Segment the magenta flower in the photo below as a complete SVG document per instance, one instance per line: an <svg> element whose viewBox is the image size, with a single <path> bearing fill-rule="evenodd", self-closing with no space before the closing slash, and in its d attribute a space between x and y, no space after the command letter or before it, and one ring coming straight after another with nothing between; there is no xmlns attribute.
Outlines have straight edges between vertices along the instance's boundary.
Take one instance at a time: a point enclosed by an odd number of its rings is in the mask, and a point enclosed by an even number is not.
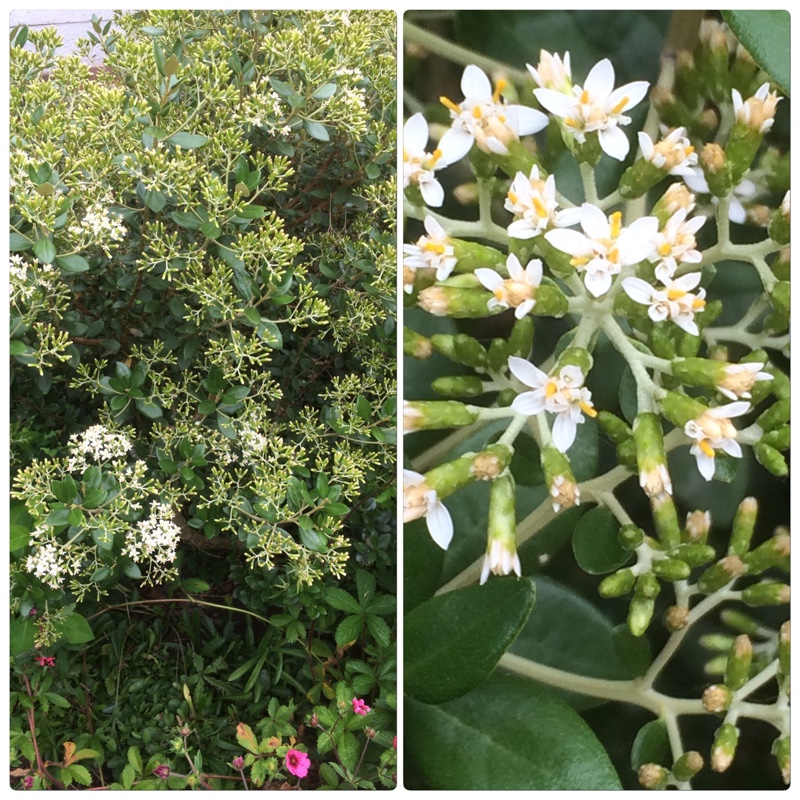
<svg viewBox="0 0 800 800"><path fill-rule="evenodd" d="M299 751L291 748L287 753L285 759L285 765L289 772L299 778L304 778L307 774L311 763L309 758L305 752Z"/></svg>
<svg viewBox="0 0 800 800"><path fill-rule="evenodd" d="M32 789L34 782L34 776L29 775L24 777L23 782L23 787L26 789Z"/></svg>
<svg viewBox="0 0 800 800"><path fill-rule="evenodd" d="M244 758L241 756L236 756L233 760L232 764L235 769L240 770L244 767Z"/></svg>
<svg viewBox="0 0 800 800"><path fill-rule="evenodd" d="M35 659L39 666L46 667L51 667L55 666L55 657L39 656Z"/></svg>
<svg viewBox="0 0 800 800"><path fill-rule="evenodd" d="M393 748L396 749L397 747L397 739L396 734L393 739Z"/></svg>
<svg viewBox="0 0 800 800"><path fill-rule="evenodd" d="M355 714L361 715L365 715L370 712L371 708L367 705L363 699L353 698L352 702L353 706L353 710Z"/></svg>
<svg viewBox="0 0 800 800"><path fill-rule="evenodd" d="M158 766L153 770L153 774L159 778L165 780L170 777L170 768L167 764L163 764Z"/></svg>

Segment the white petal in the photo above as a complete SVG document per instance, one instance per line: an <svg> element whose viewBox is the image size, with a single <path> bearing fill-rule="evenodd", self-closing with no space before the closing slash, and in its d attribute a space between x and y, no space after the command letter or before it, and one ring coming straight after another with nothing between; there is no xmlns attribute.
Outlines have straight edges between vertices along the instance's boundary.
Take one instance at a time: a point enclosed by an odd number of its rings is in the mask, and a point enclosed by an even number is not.
<svg viewBox="0 0 800 800"><path fill-rule="evenodd" d="M646 81L635 81L624 85L615 90L608 98L607 104L609 111L617 106L624 98L628 101L621 107L620 111L624 111L632 108L640 102L645 96L650 84Z"/></svg>
<svg viewBox="0 0 800 800"><path fill-rule="evenodd" d="M721 406L709 409L708 413L715 418L732 418L741 416L746 414L750 411L751 407L749 403L742 401L739 401Z"/></svg>
<svg viewBox="0 0 800 800"><path fill-rule="evenodd" d="M734 457L741 458L742 456L742 452L741 447L738 442L733 439L725 438L716 443L719 447L728 454Z"/></svg>
<svg viewBox="0 0 800 800"><path fill-rule="evenodd" d="M592 271L587 271L585 275L584 282L587 289L594 297L599 297L606 293L611 286L612 282L612 277L607 271L600 269Z"/></svg>
<svg viewBox="0 0 800 800"><path fill-rule="evenodd" d="M584 203L581 207L581 226L588 237L593 240L602 240L610 237L610 224L608 219L604 212L598 207L589 203Z"/></svg>
<svg viewBox="0 0 800 800"><path fill-rule="evenodd" d="M492 93L491 84L488 77L480 68L475 65L468 65L465 69L461 81L461 89L465 98L473 98L482 99L491 97Z"/></svg>
<svg viewBox="0 0 800 800"><path fill-rule="evenodd" d="M555 224L560 227L568 227L579 223L582 215L582 211L578 206L573 208L568 208L557 212Z"/></svg>
<svg viewBox="0 0 800 800"><path fill-rule="evenodd" d="M545 404L543 399L535 396L533 392L526 392L517 396L511 404L512 409L518 413L528 416L532 416L540 413L545 410Z"/></svg>
<svg viewBox="0 0 800 800"><path fill-rule="evenodd" d="M493 270L488 268L478 268L474 273L483 286L487 289L493 292L497 288L503 284L504 280L500 274Z"/></svg>
<svg viewBox="0 0 800 800"><path fill-rule="evenodd" d="M654 143L648 134L642 131L638 133L639 145L644 159L649 160L654 150Z"/></svg>
<svg viewBox="0 0 800 800"><path fill-rule="evenodd" d="M538 235L540 231L536 228L533 228L530 222L524 219L520 219L510 224L507 229L509 237L519 239L527 239L532 238Z"/></svg>
<svg viewBox="0 0 800 800"><path fill-rule="evenodd" d="M424 482L425 479L423 474L407 469L403 469L403 479L404 487L407 486L412 487Z"/></svg>
<svg viewBox="0 0 800 800"><path fill-rule="evenodd" d="M403 147L412 151L424 151L429 137L429 133L427 121L421 113L417 113L408 119L404 126L403 133Z"/></svg>
<svg viewBox="0 0 800 800"><path fill-rule="evenodd" d="M506 266L510 277L517 281L521 281L524 280L524 271L516 255L512 253L507 258Z"/></svg>
<svg viewBox="0 0 800 800"><path fill-rule="evenodd" d="M445 240L447 235L444 229L432 215L427 215L424 221L424 226L429 237L438 240Z"/></svg>
<svg viewBox="0 0 800 800"><path fill-rule="evenodd" d="M532 259L527 265L525 271L525 278L530 285L538 287L541 283L543 275L542 261L538 259Z"/></svg>
<svg viewBox="0 0 800 800"><path fill-rule="evenodd" d="M549 379L547 374L533 365L526 359L515 356L510 356L508 363L509 369L513 375L525 385L535 389L543 386L547 383ZM518 395L518 399L524 395Z"/></svg>
<svg viewBox="0 0 800 800"><path fill-rule="evenodd" d="M694 336L699 336L699 330L692 316L680 315L672 317L673 322L686 332Z"/></svg>
<svg viewBox="0 0 800 800"><path fill-rule="evenodd" d="M533 91L536 98L542 107L554 114L560 117L569 117L574 115L575 109L575 99L568 96L557 91L550 89L540 88Z"/></svg>
<svg viewBox="0 0 800 800"><path fill-rule="evenodd" d="M546 114L532 108L525 106L508 106L509 110L513 109L516 113L517 134L520 136L537 133L547 127L549 120Z"/></svg>
<svg viewBox="0 0 800 800"><path fill-rule="evenodd" d="M743 224L746 219L746 212L744 207L734 194L730 196L729 215L729 220L738 224Z"/></svg>
<svg viewBox="0 0 800 800"><path fill-rule="evenodd" d="M693 447L692 451L696 450L695 455L697 462L698 469L702 476L708 481L712 480L715 470L715 459L707 455L698 448Z"/></svg>
<svg viewBox="0 0 800 800"><path fill-rule="evenodd" d="M691 191L706 194L710 192L708 185L702 172L701 168L697 167L692 170L692 176L684 175L684 182Z"/></svg>
<svg viewBox="0 0 800 800"><path fill-rule="evenodd" d="M592 67L584 83L583 88L589 92L593 99L599 100L603 100L609 96L613 89L615 77L613 66L610 60L606 58L602 60Z"/></svg>
<svg viewBox="0 0 800 800"><path fill-rule="evenodd" d="M481 576L480 575L479 585L484 585L490 573L491 564L488 552L484 557L482 565Z"/></svg>
<svg viewBox="0 0 800 800"><path fill-rule="evenodd" d="M568 412L557 415L553 425L552 434L552 440L554 445L560 452L565 453L573 443L575 439L577 428L576 424L571 417Z"/></svg>
<svg viewBox="0 0 800 800"><path fill-rule="evenodd" d="M432 207L439 207L443 204L444 198L444 190L440 183L435 179L430 179L419 184L420 191L425 204Z"/></svg>
<svg viewBox="0 0 800 800"><path fill-rule="evenodd" d="M429 533L436 544L443 549L447 549L452 539L454 530L452 519L449 512L442 502L437 501L429 505L429 509L426 516L426 520Z"/></svg>
<svg viewBox="0 0 800 800"><path fill-rule="evenodd" d="M534 308L535 304L535 300L533 299L526 300L517 307L515 311L515 319L521 319L525 316Z"/></svg>
<svg viewBox="0 0 800 800"><path fill-rule="evenodd" d="M447 165L454 163L462 158L468 153L472 146L474 141L474 137L472 133L460 127L453 127L444 134L438 144L438 148L443 152L440 161L444 160Z"/></svg>
<svg viewBox="0 0 800 800"><path fill-rule="evenodd" d="M628 139L624 132L618 126L613 126L604 130L600 130L598 134L600 145L604 152L616 160L623 161L629 152L630 146Z"/></svg>
<svg viewBox="0 0 800 800"><path fill-rule="evenodd" d="M557 249L567 253L573 256L590 256L593 252L592 243L587 237L577 231L562 229L554 229L544 234L546 240Z"/></svg>

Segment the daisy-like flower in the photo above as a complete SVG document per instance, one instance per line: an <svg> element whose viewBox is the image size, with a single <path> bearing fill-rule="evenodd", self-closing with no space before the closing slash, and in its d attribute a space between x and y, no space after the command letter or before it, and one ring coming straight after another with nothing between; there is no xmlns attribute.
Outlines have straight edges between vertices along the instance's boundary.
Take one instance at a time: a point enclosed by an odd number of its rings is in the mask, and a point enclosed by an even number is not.
<svg viewBox="0 0 800 800"><path fill-rule="evenodd" d="M624 160L630 148L628 139L619 126L626 125L632 120L623 113L638 104L645 97L649 84L645 81L635 81L614 90L615 73L610 60L604 59L595 65L589 73L583 86L573 85L571 95L548 88L535 89L534 94L541 105L550 112L563 119L563 123L579 143L583 143L588 133L597 132L601 149L610 156L618 160Z"/></svg>
<svg viewBox="0 0 800 800"><path fill-rule="evenodd" d="M422 474L409 470L403 470L403 516L404 524L419 518L425 517L429 533L438 546L446 550L449 545L453 535L453 522L448 510L438 498L435 490L428 486Z"/></svg>
<svg viewBox="0 0 800 800"><path fill-rule="evenodd" d="M413 289L415 271L420 268L431 268L436 270L436 279L440 281L445 280L452 272L457 262L454 253L454 249L441 225L436 221L434 217L429 215L424 219L424 226L427 234L420 237L415 244L403 244L404 260L404 291L410 294Z"/></svg>
<svg viewBox="0 0 800 800"><path fill-rule="evenodd" d="M750 390L757 381L773 380L773 375L767 372L763 372L764 363L756 362L747 362L738 364L730 364L725 369L723 378L716 383L718 391L733 401L742 398L750 399Z"/></svg>
<svg viewBox="0 0 800 800"><path fill-rule="evenodd" d="M475 270L475 274L483 286L493 292L494 296L488 300L487 305L489 309L500 308L515 308L515 319L520 319L529 313L535 306L535 292L541 283L543 271L541 261L537 259L531 260L524 270L515 254L510 254L507 259L508 278L504 278L494 270L487 268L480 268Z"/></svg>
<svg viewBox="0 0 800 800"><path fill-rule="evenodd" d="M767 132L773 126L777 103L781 100L777 94L769 92L769 82L764 82L753 97L743 100L741 95L736 89L732 89L732 98L734 111L737 121L741 122L762 134Z"/></svg>
<svg viewBox="0 0 800 800"><path fill-rule="evenodd" d="M643 158L671 175L683 175L692 174L692 167L697 164L698 158L694 148L686 137L686 129L681 127L675 129L655 144L647 133L639 131L638 138Z"/></svg>
<svg viewBox="0 0 800 800"><path fill-rule="evenodd" d="M738 458L742 456L742 450L736 439L737 431L730 418L745 415L750 409L750 403L739 401L710 409L697 418L686 423L684 427L685 434L696 442L689 451L696 457L698 469L703 477L708 481L713 477L715 469L715 450L722 450L729 455Z"/></svg>
<svg viewBox="0 0 800 800"><path fill-rule="evenodd" d="M573 443L577 432L577 425L584 422L584 414L594 417L598 414L591 403L591 392L583 386L584 376L580 368L573 365L564 365L557 376L551 376L536 367L527 360L517 357L511 356L508 363L511 373L521 382L532 390L518 395L512 403L512 409L519 413L530 416L546 411L555 415L552 433L553 445L562 453L566 452Z"/></svg>
<svg viewBox="0 0 800 800"><path fill-rule="evenodd" d="M560 229L552 230L544 234L546 240L556 248L573 256L571 262L578 272L584 273L584 282L588 291L595 297L603 296L611 287L613 276L619 273L623 267L634 264L648 257L653 252L653 240L658 230L658 220L654 217L641 217L626 229L621 226L622 214L616 211L607 218L601 208L585 202L581 208L580 224L584 232Z"/></svg>
<svg viewBox="0 0 800 800"><path fill-rule="evenodd" d="M308 773L311 763L308 755L304 752L295 749L291 749L286 753L285 760L285 767L291 774L299 778L305 778Z"/></svg>
<svg viewBox="0 0 800 800"><path fill-rule="evenodd" d="M546 115L534 109L520 105L508 104L500 98L507 83L504 79L498 80L494 92L486 74L477 65L467 65L461 78L461 89L465 99L458 105L444 96L439 100L451 111L452 127L442 138L439 146L455 160L455 153L460 158L468 152L475 142L483 152L508 155L508 144L521 136L536 133L547 126L548 120Z"/></svg>
<svg viewBox="0 0 800 800"><path fill-rule="evenodd" d="M442 206L444 198L444 190L434 175L434 171L448 166L451 161L440 145L431 153L427 152L426 148L429 137L428 123L420 112L410 117L404 126L403 137L404 189L410 185L418 185L425 204L434 207Z"/></svg>
<svg viewBox="0 0 800 800"><path fill-rule="evenodd" d="M667 276L658 276L664 289L657 289L641 279L633 277L625 279L622 283L623 289L630 298L636 302L648 306L648 316L655 322L670 319L682 329L695 336L699 335L699 330L693 316L705 308L705 290L701 289L694 295L691 291L696 288L701 279L701 273L690 273L673 280Z"/></svg>
<svg viewBox="0 0 800 800"><path fill-rule="evenodd" d="M552 54L542 49L540 53L539 62L535 68L529 64L525 65L539 88L552 89L566 94L570 93L572 86L570 58L570 53L566 52L563 59L557 54Z"/></svg>
<svg viewBox="0 0 800 800"><path fill-rule="evenodd" d="M507 194L504 207L517 217L508 227L508 233L511 238L526 239L533 238L548 228L556 226L560 227L575 224L579 221L581 212L579 208L557 210L555 177L551 175L545 180L540 179L538 166L534 165L529 176L521 172L517 173Z"/></svg>
<svg viewBox="0 0 800 800"><path fill-rule="evenodd" d="M663 229L655 235L653 240L654 252L650 258L651 262L659 262L655 272L658 277L670 277L674 275L679 265L685 263L692 264L699 263L702 259L701 253L696 249L697 244L695 235L706 221L706 216L696 216L686 221L688 210L681 209L671 216Z"/></svg>

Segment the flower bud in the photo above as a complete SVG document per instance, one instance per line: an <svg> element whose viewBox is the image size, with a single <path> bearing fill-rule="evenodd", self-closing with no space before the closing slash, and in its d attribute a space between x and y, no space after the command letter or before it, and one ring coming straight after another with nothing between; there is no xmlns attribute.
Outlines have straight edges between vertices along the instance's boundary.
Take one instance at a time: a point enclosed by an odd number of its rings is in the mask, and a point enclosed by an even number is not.
<svg viewBox="0 0 800 800"><path fill-rule="evenodd" d="M790 554L790 537L787 531L779 529L774 536L743 556L743 560L747 570L747 575L757 575L773 567L784 564L788 565L788 561Z"/></svg>
<svg viewBox="0 0 800 800"><path fill-rule="evenodd" d="M241 770L244 765L244 758L241 756L235 756L232 762L233 769Z"/></svg>
<svg viewBox="0 0 800 800"><path fill-rule="evenodd" d="M669 773L664 767L654 763L647 763L640 766L637 775L638 780L641 786L646 789L657 790L666 788L668 781Z"/></svg>
<svg viewBox="0 0 800 800"><path fill-rule="evenodd" d="M503 372L507 366L508 362L507 341L500 338L494 338L488 348L487 359L489 369L495 373Z"/></svg>
<svg viewBox="0 0 800 800"><path fill-rule="evenodd" d="M760 426L764 431L769 431L783 426L789 422L791 410L789 397L785 399L781 399L776 402L756 419L756 424Z"/></svg>
<svg viewBox="0 0 800 800"><path fill-rule="evenodd" d="M790 675L790 621L786 620L781 626L779 633L778 647L779 669L780 674L788 678Z"/></svg>
<svg viewBox="0 0 800 800"><path fill-rule="evenodd" d="M734 46L732 37L727 26L713 19L706 19L701 22L700 33L700 40L694 52L694 58L698 75L696 79L700 85L700 91L710 97L718 104L728 100L730 91L729 58Z"/></svg>
<svg viewBox="0 0 800 800"><path fill-rule="evenodd" d="M669 174L667 169L659 167L644 158L639 158L632 166L625 170L619 182L619 190L622 197L627 199L640 197Z"/></svg>
<svg viewBox="0 0 800 800"><path fill-rule="evenodd" d="M685 210L690 213L695 207L695 197L689 190L684 183L680 182L671 184L655 204L651 213L659 219L660 228L663 228L671 217L679 210Z"/></svg>
<svg viewBox="0 0 800 800"><path fill-rule="evenodd" d="M667 608L664 618L665 625L669 631L674 632L683 629L687 624L689 616L689 607L680 605L674 605Z"/></svg>
<svg viewBox="0 0 800 800"><path fill-rule="evenodd" d="M503 408L510 407L517 396L517 392L513 388L509 387L500 392L497 397L497 403L498 407Z"/></svg>
<svg viewBox="0 0 800 800"><path fill-rule="evenodd" d="M519 319L516 319L510 335L508 339L508 354L527 359L531 352L533 346L534 332L534 320L529 316L525 316Z"/></svg>
<svg viewBox="0 0 800 800"><path fill-rule="evenodd" d="M631 437L618 445L616 450L619 463L627 468L631 473L636 473L638 467L635 440Z"/></svg>
<svg viewBox="0 0 800 800"><path fill-rule="evenodd" d="M764 83L752 97L744 101L737 90L733 90L733 103L736 120L726 145L726 154L730 162L733 185L738 184L751 165L761 144L764 134L772 127L777 104L780 100L776 93L769 93L769 83Z"/></svg>
<svg viewBox="0 0 800 800"><path fill-rule="evenodd" d="M536 291L536 303L530 314L538 316L549 316L558 318L563 317L568 310L569 304L567 297L558 286L543 279L543 281Z"/></svg>
<svg viewBox="0 0 800 800"><path fill-rule="evenodd" d="M673 582L687 579L691 572L691 568L688 564L681 560L673 558L666 558L653 561L651 568L654 575L667 581Z"/></svg>
<svg viewBox="0 0 800 800"><path fill-rule="evenodd" d="M643 543L645 536L644 531L640 528L632 524L621 526L618 536L618 540L621 546L627 550L634 550Z"/></svg>
<svg viewBox="0 0 800 800"><path fill-rule="evenodd" d="M479 415L477 411L461 403L454 401L404 401L403 426L404 434L420 430L436 430L469 425L477 421Z"/></svg>
<svg viewBox="0 0 800 800"><path fill-rule="evenodd" d="M422 290L418 297L418 304L420 308L435 316L457 318L483 318L497 315L505 309L499 308L488 308L486 301L486 293L483 289L465 288L449 285L436 285Z"/></svg>
<svg viewBox="0 0 800 800"><path fill-rule="evenodd" d="M640 478L640 485L649 498L658 498L665 494L672 495L672 483L669 475L661 425L658 414L650 412L642 412L636 418L633 425L633 431L637 452L637 460Z"/></svg>
<svg viewBox="0 0 800 800"><path fill-rule="evenodd" d="M651 498L651 506L656 533L659 541L666 549L674 547L680 543L681 537L676 508L671 496L665 492Z"/></svg>
<svg viewBox="0 0 800 800"><path fill-rule="evenodd" d="M791 276L791 254L790 247L787 246L778 252L770 266L773 273L779 280L790 280Z"/></svg>
<svg viewBox="0 0 800 800"><path fill-rule="evenodd" d="M707 650L728 653L733 645L734 637L726 634L716 633L702 635L699 640L702 647Z"/></svg>
<svg viewBox="0 0 800 800"><path fill-rule="evenodd" d="M449 240L453 247L453 255L457 258L456 271L460 273L474 272L477 268L490 268L502 274L506 274L506 264L507 256L497 249L475 242L451 238Z"/></svg>
<svg viewBox="0 0 800 800"><path fill-rule="evenodd" d="M791 780L790 767L791 754L790 741L790 736L788 735L777 739L773 742L772 752L776 759L785 785L789 785Z"/></svg>
<svg viewBox="0 0 800 800"><path fill-rule="evenodd" d="M707 143L700 154L700 163L710 191L716 197L725 197L730 194L736 184L731 175L731 169L724 151L721 146L715 143Z"/></svg>
<svg viewBox="0 0 800 800"><path fill-rule="evenodd" d="M490 154L491 159L508 177L513 179L519 171L528 175L534 165L538 165L543 180L547 177L547 173L539 163L535 156L528 148L525 143L517 139L513 139L506 144L508 154Z"/></svg>
<svg viewBox="0 0 800 800"><path fill-rule="evenodd" d="M736 691L748 681L753 654L753 647L750 638L745 634L740 634L734 641L729 652L725 675L725 685L732 691Z"/></svg>
<svg viewBox="0 0 800 800"><path fill-rule="evenodd" d="M479 377L472 375L460 375L458 376L441 376L437 378L432 382L431 387L435 393L443 397L456 398L463 398L476 397L482 395L485 391L483 382ZM419 425L413 429L419 429Z"/></svg>
<svg viewBox="0 0 800 800"><path fill-rule="evenodd" d="M788 425L781 428L775 429L764 434L761 441L765 444L777 450L782 451L788 449L791 443L791 430Z"/></svg>
<svg viewBox="0 0 800 800"><path fill-rule="evenodd" d="M416 358L422 360L429 358L433 353L433 349L430 339L418 333L412 329L404 326L403 341L403 351L405 356Z"/></svg>
<svg viewBox="0 0 800 800"><path fill-rule="evenodd" d="M705 544L711 525L711 517L710 512L706 511L695 510L695 511L687 513L684 531L685 533L684 540L691 544Z"/></svg>
<svg viewBox="0 0 800 800"><path fill-rule="evenodd" d="M790 313L790 281L779 281L772 289L770 293L772 304L776 311L788 317Z"/></svg>
<svg viewBox="0 0 800 800"><path fill-rule="evenodd" d="M738 507L733 521L729 552L744 559L748 552L758 512L758 503L754 497L747 497L742 500Z"/></svg>
<svg viewBox="0 0 800 800"><path fill-rule="evenodd" d="M599 411L597 419L600 427L612 440L616 444L620 444L633 436L633 431L624 420L608 411Z"/></svg>
<svg viewBox="0 0 800 800"><path fill-rule="evenodd" d="M456 362L477 369L485 369L488 363L487 354L485 348L474 338L465 334L457 334L453 336L453 352Z"/></svg>
<svg viewBox="0 0 800 800"><path fill-rule="evenodd" d="M775 581L766 581L746 587L742 592L741 599L747 605L752 607L788 604L790 601L790 587L786 584Z"/></svg>
<svg viewBox="0 0 800 800"><path fill-rule="evenodd" d="M738 729L733 725L729 723L725 723L717 730L711 753L711 768L716 772L725 772L730 766L734 757L738 740Z"/></svg>
<svg viewBox="0 0 800 800"><path fill-rule="evenodd" d="M688 751L681 755L672 767L672 775L679 781L689 781L704 767L704 761L700 753L696 751Z"/></svg>
<svg viewBox="0 0 800 800"><path fill-rule="evenodd" d="M377 733L375 729L368 726L364 728L365 737L369 739L374 739Z"/></svg>
<svg viewBox="0 0 800 800"><path fill-rule="evenodd" d="M708 411L708 407L702 403L685 395L672 392L667 392L666 396L662 399L661 403L663 415L675 426L683 428L688 422L696 419Z"/></svg>
<svg viewBox="0 0 800 800"><path fill-rule="evenodd" d="M631 600L629 607L629 611L627 621L628 628L633 636L640 637L645 633L651 622L654 610L654 600L642 597L634 596Z"/></svg>
<svg viewBox="0 0 800 800"><path fill-rule="evenodd" d="M315 728L319 725L319 719L318 714L314 713L309 720L309 723L310 727Z"/></svg>
<svg viewBox="0 0 800 800"><path fill-rule="evenodd" d="M708 563L716 558L716 553L713 547L700 543L688 543L676 546L669 551L670 556L687 564L691 569Z"/></svg>
<svg viewBox="0 0 800 800"><path fill-rule="evenodd" d="M647 599L655 599L661 591L660 585L653 573L642 573L637 577L634 593L637 597L641 597Z"/></svg>
<svg viewBox="0 0 800 800"><path fill-rule="evenodd" d="M735 555L729 555L714 564L705 570L698 580L697 586L700 591L705 594L711 594L722 588L742 574L743 570L743 564L740 558Z"/></svg>
<svg viewBox="0 0 800 800"><path fill-rule="evenodd" d="M508 473L493 481L490 492L487 548L483 564L480 581L481 585L485 583L490 573L497 575L508 575L513 571L517 576L521 576L521 566L516 550L516 524L515 483L513 477Z"/></svg>
<svg viewBox="0 0 800 800"><path fill-rule="evenodd" d="M759 441L754 447L754 453L758 462L768 471L777 477L785 477L788 473L788 465L784 456L776 449L763 441Z"/></svg>
<svg viewBox="0 0 800 800"><path fill-rule="evenodd" d="M599 595L605 599L623 596L633 589L636 580L636 576L630 568L626 568L620 570L613 574L608 576L602 580L598 588Z"/></svg>
<svg viewBox="0 0 800 800"><path fill-rule="evenodd" d="M536 249L547 264L550 269L555 273L568 278L576 272L571 262L573 256L556 248L548 242L545 236L537 236L535 240ZM537 306L539 301L539 294L537 290ZM539 291L543 288L540 284Z"/></svg>
<svg viewBox="0 0 800 800"><path fill-rule="evenodd" d="M723 610L720 614L720 618L725 625L739 632L747 634L751 636L756 636L761 630L761 626L759 622L744 612L738 609L730 608ZM723 649L727 650L732 642L732 638Z"/></svg>
<svg viewBox="0 0 800 800"><path fill-rule="evenodd" d="M158 766L153 770L153 774L157 776L160 780L166 780L170 775L170 769L169 765L163 764Z"/></svg>

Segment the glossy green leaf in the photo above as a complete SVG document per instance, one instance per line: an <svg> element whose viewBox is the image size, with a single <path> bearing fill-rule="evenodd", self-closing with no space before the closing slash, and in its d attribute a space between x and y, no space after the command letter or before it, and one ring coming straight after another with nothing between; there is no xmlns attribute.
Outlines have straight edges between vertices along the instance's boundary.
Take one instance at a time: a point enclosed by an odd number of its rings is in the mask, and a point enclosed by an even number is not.
<svg viewBox="0 0 800 800"><path fill-rule="evenodd" d="M439 583L445 552L430 538L424 520L417 520L404 526L402 539L403 545L403 590L404 613L408 613L425 600L432 597Z"/></svg>
<svg viewBox="0 0 800 800"><path fill-rule="evenodd" d="M9 635L10 639L10 646L11 654L16 656L33 649L35 640L35 623L33 618L29 617L17 618L11 622Z"/></svg>
<svg viewBox="0 0 800 800"><path fill-rule="evenodd" d="M620 790L621 785L607 754L589 727L573 709L545 688L511 675L495 675L462 697L436 706L424 704L410 697L406 699L405 712L407 751L412 767L432 790L502 790L538 791L557 790Z"/></svg>
<svg viewBox="0 0 800 800"><path fill-rule="evenodd" d="M637 732L631 751L631 768L636 772L644 763L653 763L666 765L669 753L669 744L666 726L662 720L658 719L647 723Z"/></svg>
<svg viewBox="0 0 800 800"><path fill-rule="evenodd" d="M605 507L599 506L586 512L577 523L572 538L573 551L578 563L583 570L591 574L604 574L616 570L632 558L633 554L621 546L618 540L619 524L613 514Z"/></svg>
<svg viewBox="0 0 800 800"><path fill-rule="evenodd" d="M733 32L758 64L784 92L786 96L790 96L790 31L791 27L789 10L730 10L722 11L723 17Z"/></svg>
<svg viewBox="0 0 800 800"><path fill-rule="evenodd" d="M314 92L312 96L314 98L320 100L326 99L334 95L336 91L336 84L332 83L325 83L318 87Z"/></svg>
<svg viewBox="0 0 800 800"><path fill-rule="evenodd" d="M41 263L50 264L55 260L57 252L54 244L49 238L42 238L36 240L33 245L33 251Z"/></svg>
<svg viewBox="0 0 800 800"><path fill-rule="evenodd" d="M495 578L483 586L470 586L434 597L422 603L407 615L404 621L405 689L410 696L427 703L440 703L462 695L487 678L504 652L508 649L528 617L534 604L535 588L530 579Z"/></svg>
<svg viewBox="0 0 800 800"><path fill-rule="evenodd" d="M74 273L80 273L90 270L89 262L83 257L76 254L56 258L56 264L63 272Z"/></svg>
<svg viewBox="0 0 800 800"><path fill-rule="evenodd" d="M209 138L203 135L180 132L171 136L165 140L168 143L186 150L195 149L202 146L208 142Z"/></svg>
<svg viewBox="0 0 800 800"><path fill-rule="evenodd" d="M28 513L24 504L19 503L12 506L9 513L10 533L10 549L12 552L26 546L28 544L30 533L33 528L33 519Z"/></svg>
<svg viewBox="0 0 800 800"><path fill-rule="evenodd" d="M14 231L11 231L9 237L9 249L13 252L17 252L24 251L32 247L32 242L25 236Z"/></svg>
<svg viewBox="0 0 800 800"><path fill-rule="evenodd" d="M57 630L66 642L73 644L85 643L94 639L94 634L86 619L81 614L73 613L64 622L57 626Z"/></svg>
<svg viewBox="0 0 800 800"><path fill-rule="evenodd" d="M313 528L307 529L300 527L299 533L302 544L307 548L313 551L322 553L327 552L327 537L321 532Z"/></svg>
<svg viewBox="0 0 800 800"><path fill-rule="evenodd" d="M634 636L626 624L620 624L612 630L612 640L616 656L630 674L631 677L639 677L646 672L652 661L650 644L647 638L643 636L639 637Z"/></svg>

